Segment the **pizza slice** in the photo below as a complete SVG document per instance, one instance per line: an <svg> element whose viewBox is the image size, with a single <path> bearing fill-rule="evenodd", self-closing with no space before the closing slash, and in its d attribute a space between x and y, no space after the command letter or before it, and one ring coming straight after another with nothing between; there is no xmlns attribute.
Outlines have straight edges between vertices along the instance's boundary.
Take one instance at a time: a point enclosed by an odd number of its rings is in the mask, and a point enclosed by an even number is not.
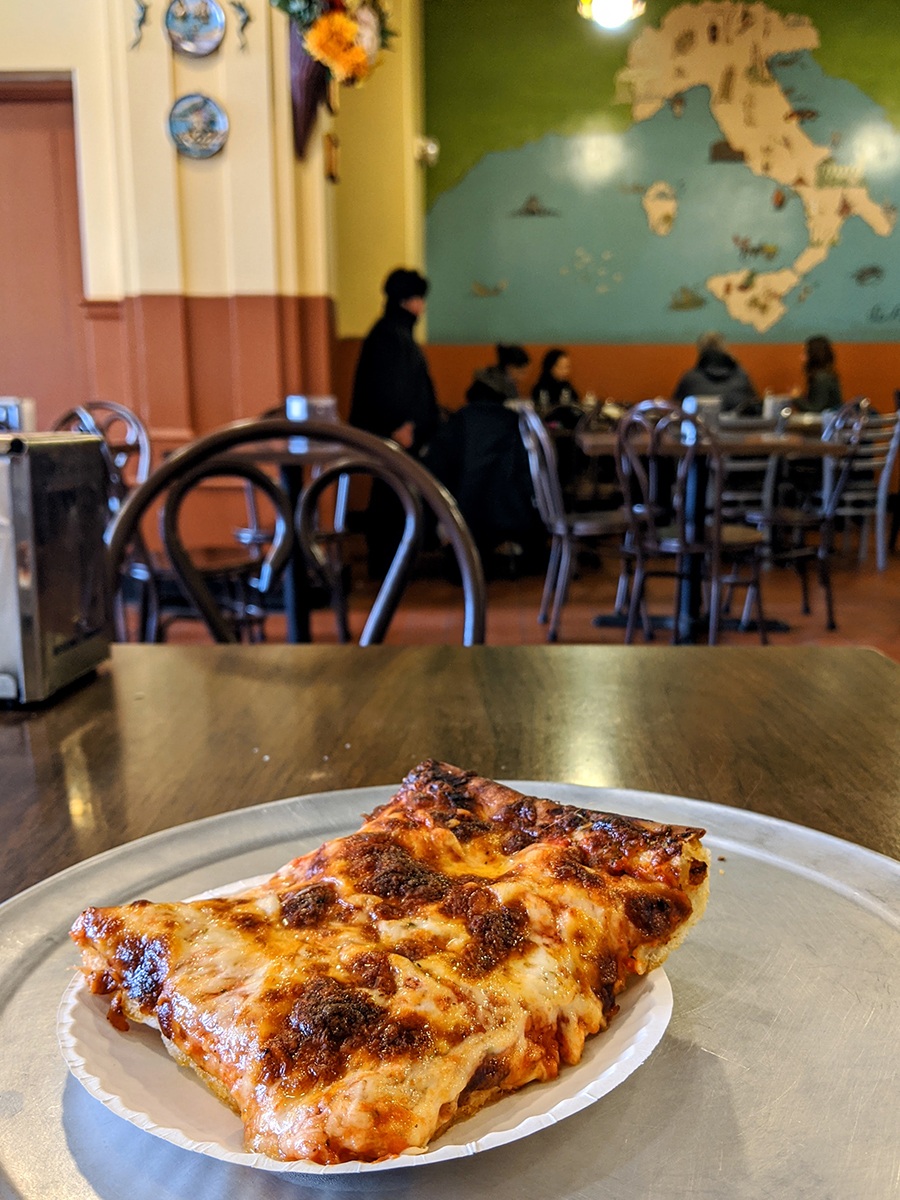
<svg viewBox="0 0 900 1200"><path fill-rule="evenodd" d="M699 840L704 831L576 808L522 794L470 772L428 760L412 770L393 799L369 815L357 833L333 840L286 865L266 882L233 897L85 909L70 932L82 951L82 969L92 991L109 997L109 1019L125 1032L131 1020L157 1027L175 1060L190 1068L243 1118L246 1148L283 1160L375 1161L424 1147L450 1124L527 1083L555 1078L563 1065L579 1062L586 1038L606 1028L629 976L643 974L660 963L702 913L708 891L708 855Z"/></svg>

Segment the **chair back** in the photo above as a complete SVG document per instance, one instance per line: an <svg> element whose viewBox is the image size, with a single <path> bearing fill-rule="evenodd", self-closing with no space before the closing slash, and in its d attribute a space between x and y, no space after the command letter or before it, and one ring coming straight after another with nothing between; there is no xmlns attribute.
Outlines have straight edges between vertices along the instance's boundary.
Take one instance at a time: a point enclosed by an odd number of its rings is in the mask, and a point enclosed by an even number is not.
<svg viewBox="0 0 900 1200"><path fill-rule="evenodd" d="M721 437L721 499L722 519L726 522L743 522L753 513L770 513L773 505L779 460L779 456L768 449L756 455L728 455L728 436L732 434L744 436L757 434L782 433L785 429L790 410L784 407L778 414L771 416L726 416L720 420L719 432Z"/></svg>
<svg viewBox="0 0 900 1200"><path fill-rule="evenodd" d="M638 404L620 421L616 449L616 465L629 523L629 539L648 555L671 553L699 553L705 548L717 552L721 527L722 495L721 450L718 441L698 415L686 413L673 402L650 400ZM698 504L690 489L700 486L696 463L700 454L710 462L709 486L706 496L706 528L695 529L692 515L704 507Z"/></svg>
<svg viewBox="0 0 900 1200"><path fill-rule="evenodd" d="M261 600L269 594L294 551L293 514L287 498L273 479L253 463L224 455L200 461L170 484L162 512L162 532L165 549L180 586L218 641L240 640L258 626L262 615ZM201 484L215 478L241 479L246 497L251 495L255 508L258 494L264 495L274 511L274 520L266 535L247 547L246 557L202 566L185 543L180 518L183 506L190 493ZM227 580L228 588L224 596L217 598L212 584L215 578Z"/></svg>
<svg viewBox="0 0 900 1200"><path fill-rule="evenodd" d="M109 499L111 511L116 513L131 488L145 482L149 475L151 463L151 441L146 427L137 415L125 406L112 401L94 400L74 407L60 416L52 425L53 431L66 430L93 434L103 439L110 482Z"/></svg>
<svg viewBox="0 0 900 1200"><path fill-rule="evenodd" d="M851 410L856 407L863 419L853 458L844 481L841 495L835 510L835 515L842 516L864 515L875 510L881 498L885 502L890 488L891 478L900 444L900 414L896 411L889 414L879 414L866 398L851 402ZM831 484L834 472L826 473L827 483Z"/></svg>
<svg viewBox="0 0 900 1200"><path fill-rule="evenodd" d="M556 451L552 437L532 403L523 400L517 407L519 418L519 429L527 454L530 473L539 515L546 528L551 532L565 525L566 513L560 478Z"/></svg>
<svg viewBox="0 0 900 1200"><path fill-rule="evenodd" d="M295 515L296 535L317 568L323 565L314 548L318 530L314 528L318 497L327 484L351 472L365 473L386 483L397 495L407 515L400 545L372 606L360 640L361 646L381 643L402 596L421 535L423 503L431 510L456 556L462 582L464 601L463 641L467 646L484 641L485 609L485 586L482 566L473 539L450 493L417 461L392 442L341 423L288 421L285 417L237 422L212 432L175 452L130 494L107 534L109 578L114 591L119 586L121 570L147 509L183 480L182 493L206 475L209 462L228 455L226 466L232 465L238 447L247 447L240 457L251 460L254 443L303 438L313 445L324 445L335 454L309 486L311 500L301 494ZM200 571L186 569L182 558L180 576L217 642L235 642L237 638L227 619L216 619L215 602ZM269 561L269 581L286 561L282 544ZM164 527L167 537L172 523L165 514Z"/></svg>
<svg viewBox="0 0 900 1200"><path fill-rule="evenodd" d="M830 522L839 514L844 494L857 469L857 459L864 432L871 419L871 407L868 400L856 399L843 405L827 423L822 434L822 440L840 444L844 451L839 455L826 457L823 462L823 478L821 514L825 521Z"/></svg>

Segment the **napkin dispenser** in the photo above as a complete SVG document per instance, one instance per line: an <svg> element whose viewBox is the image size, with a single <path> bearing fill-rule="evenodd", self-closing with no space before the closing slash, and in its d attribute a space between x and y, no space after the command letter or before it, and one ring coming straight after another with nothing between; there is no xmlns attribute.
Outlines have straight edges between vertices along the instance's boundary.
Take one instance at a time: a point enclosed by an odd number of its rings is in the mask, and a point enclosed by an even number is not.
<svg viewBox="0 0 900 1200"><path fill-rule="evenodd" d="M0 431L34 431L36 427L36 417L35 402L33 398L5 396L0 396Z"/></svg>
<svg viewBox="0 0 900 1200"><path fill-rule="evenodd" d="M709 428L714 429L718 424L722 408L722 397L718 395L694 395L683 398L682 407L684 412L699 417Z"/></svg>
<svg viewBox="0 0 900 1200"><path fill-rule="evenodd" d="M108 477L100 437L80 434L0 434L0 700L27 703L44 700L106 659L112 635L111 605L106 582L104 531L109 518Z"/></svg>
<svg viewBox="0 0 900 1200"><path fill-rule="evenodd" d="M285 402L285 412L288 419L294 421L310 421L335 423L339 420L336 397L328 395L287 395ZM288 446L292 453L307 453L310 449L309 439L302 437L294 437L289 439ZM327 443L314 443L316 449L327 449Z"/></svg>

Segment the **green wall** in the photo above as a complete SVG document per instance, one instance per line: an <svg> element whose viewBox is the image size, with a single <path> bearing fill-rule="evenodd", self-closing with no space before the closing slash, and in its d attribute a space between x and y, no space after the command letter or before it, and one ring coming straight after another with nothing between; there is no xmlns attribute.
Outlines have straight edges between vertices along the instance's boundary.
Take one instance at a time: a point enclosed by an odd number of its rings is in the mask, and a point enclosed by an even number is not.
<svg viewBox="0 0 900 1200"><path fill-rule="evenodd" d="M614 104L614 74L625 65L629 41L647 24L657 24L663 15L684 0L648 0L645 15L619 34L607 33L577 15L576 0L425 0L426 131L441 142L439 165L429 171L427 183L428 208L488 152L519 147L546 134L626 130L632 122L627 106ZM782 13L798 12L811 18L821 33L822 48L815 55L824 72L853 82L883 108L900 129L900 3L896 0L801 0L797 4L771 0L767 6Z"/></svg>

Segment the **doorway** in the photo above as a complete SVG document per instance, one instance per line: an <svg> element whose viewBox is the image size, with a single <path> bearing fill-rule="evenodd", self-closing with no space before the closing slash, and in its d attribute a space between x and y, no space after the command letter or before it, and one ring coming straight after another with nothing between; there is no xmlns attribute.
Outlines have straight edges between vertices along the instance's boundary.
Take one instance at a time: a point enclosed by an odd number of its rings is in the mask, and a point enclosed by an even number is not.
<svg viewBox="0 0 900 1200"><path fill-rule="evenodd" d="M71 80L66 78L0 79L0 394L35 398L39 428L47 428L55 417L87 397L87 367L74 116Z"/></svg>

